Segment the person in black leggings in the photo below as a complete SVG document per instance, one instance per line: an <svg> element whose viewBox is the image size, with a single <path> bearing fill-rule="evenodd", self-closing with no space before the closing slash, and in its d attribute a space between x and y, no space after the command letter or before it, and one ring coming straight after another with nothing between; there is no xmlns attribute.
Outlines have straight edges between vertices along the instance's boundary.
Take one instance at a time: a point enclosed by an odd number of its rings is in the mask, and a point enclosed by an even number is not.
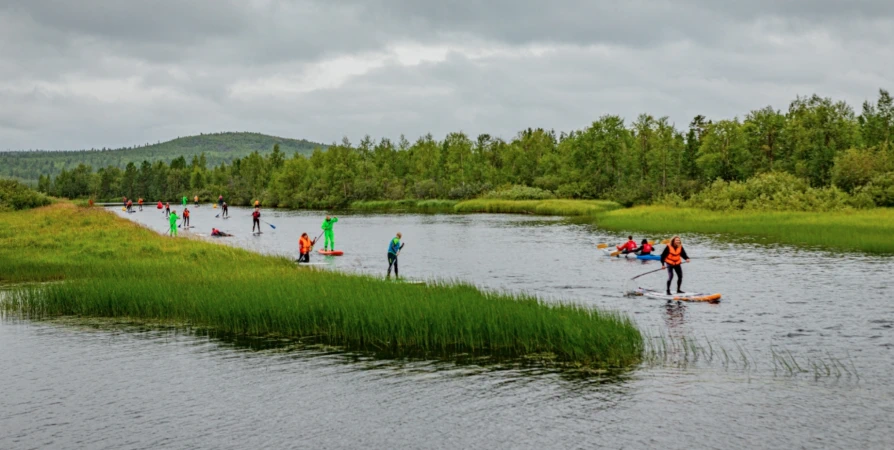
<svg viewBox="0 0 894 450"><path fill-rule="evenodd" d="M260 207L255 207L255 209L253 213L252 212L253 223L253 227L252 231L255 232L255 227L257 227L257 232L260 233L261 231L260 222L260 218L261 214L259 208Z"/></svg>
<svg viewBox="0 0 894 450"><path fill-rule="evenodd" d="M689 263L689 259L683 247L679 236L674 236L671 241L661 254L661 258L662 268L667 267L668 275L666 295L672 295L670 289L672 281L676 272L677 277L677 294L683 294L681 287L683 276L682 266L683 260Z"/></svg>

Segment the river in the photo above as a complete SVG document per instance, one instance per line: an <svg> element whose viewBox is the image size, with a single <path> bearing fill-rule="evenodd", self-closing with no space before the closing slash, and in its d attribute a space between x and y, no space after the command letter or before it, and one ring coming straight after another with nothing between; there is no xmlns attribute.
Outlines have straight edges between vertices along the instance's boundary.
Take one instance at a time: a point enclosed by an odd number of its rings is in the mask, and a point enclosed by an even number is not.
<svg viewBox="0 0 894 450"><path fill-rule="evenodd" d="M894 294L894 258L737 242L720 236L682 235L692 263L685 267L684 289L724 293L721 304L666 305L660 301L623 296L632 276L659 267L658 263L608 258L594 246L601 242L618 243L627 236L557 218L509 215L412 215L344 214L335 226L336 247L345 250L344 257L312 257L318 268L385 276L387 242L399 230L406 245L400 257L401 274L410 279L458 279L486 288L533 293L551 300L567 300L624 312L658 343L694 338L703 349L698 360L676 348L623 375L588 376L540 368L474 366L434 361L382 360L356 354L297 349L284 342L219 340L176 329L162 329L109 321L59 320L35 322L10 318L0 321L0 448L402 448L891 448L894 444ZM263 235L252 235L248 208L231 208L232 219L216 219L217 210L205 205L192 211L193 234L209 234L212 225L237 235L216 241L265 253L295 255L299 233L318 234L323 212L264 210ZM155 208L124 216L162 232L167 222ZM664 274L658 273L638 279L642 287L663 288Z"/></svg>

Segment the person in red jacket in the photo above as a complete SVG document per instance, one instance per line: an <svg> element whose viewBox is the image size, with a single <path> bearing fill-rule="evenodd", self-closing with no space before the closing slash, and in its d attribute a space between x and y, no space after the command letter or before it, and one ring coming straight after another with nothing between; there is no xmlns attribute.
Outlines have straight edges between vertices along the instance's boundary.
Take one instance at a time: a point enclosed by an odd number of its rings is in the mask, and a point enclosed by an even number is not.
<svg viewBox="0 0 894 450"><path fill-rule="evenodd" d="M252 212L253 223L253 227L252 232L254 233L255 232L255 228L257 228L257 233L261 233L260 220L261 214L259 209L260 208L256 206L253 213Z"/></svg>
<svg viewBox="0 0 894 450"><path fill-rule="evenodd" d="M653 250L653 246L649 243L647 239L643 239L639 248L634 251L636 255L650 255Z"/></svg>
<svg viewBox="0 0 894 450"><path fill-rule="evenodd" d="M639 247L635 241L634 241L632 236L628 236L628 241L624 244L617 247L621 254L625 254L634 253L637 249Z"/></svg>

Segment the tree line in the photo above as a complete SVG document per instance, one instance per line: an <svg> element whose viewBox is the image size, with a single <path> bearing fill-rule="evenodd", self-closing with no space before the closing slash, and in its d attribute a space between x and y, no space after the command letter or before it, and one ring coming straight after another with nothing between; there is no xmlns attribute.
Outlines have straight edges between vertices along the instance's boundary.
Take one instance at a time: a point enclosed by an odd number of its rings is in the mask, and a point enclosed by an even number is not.
<svg viewBox="0 0 894 450"><path fill-rule="evenodd" d="M887 91L880 90L877 102L865 102L859 115L846 103L815 95L795 98L784 112L767 106L737 118L713 121L699 114L684 130L677 129L667 118L643 114L630 123L615 115L604 115L584 129L558 133L542 129L525 129L508 141L484 133L474 138L458 131L438 140L429 134L414 141L365 138L355 145L346 139L308 155L283 153L278 144L265 156L256 151L227 163L209 165L204 154L173 159L170 164L160 161L127 164L123 170L112 165L95 171L83 164L54 176L40 175L38 189L43 192L68 198L89 197L99 200L142 197L148 201L169 200L197 195L209 201L223 194L231 204L248 204L259 199L264 205L300 208L342 207L359 200L442 199L468 199L511 185L537 188L563 198L610 199L626 204L649 203L670 193L687 199L716 180L745 181L757 175L779 172L792 175L814 187L832 187L851 193L878 180L891 180L894 163L891 135L894 128L894 102Z"/></svg>

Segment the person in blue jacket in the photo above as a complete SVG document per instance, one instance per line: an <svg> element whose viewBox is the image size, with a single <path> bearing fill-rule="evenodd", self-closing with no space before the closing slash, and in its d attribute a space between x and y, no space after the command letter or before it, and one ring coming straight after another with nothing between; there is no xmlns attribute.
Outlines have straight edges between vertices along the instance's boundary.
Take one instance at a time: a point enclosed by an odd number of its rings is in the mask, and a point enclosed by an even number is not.
<svg viewBox="0 0 894 450"><path fill-rule="evenodd" d="M389 264L387 277L390 277L392 265L394 268L395 277L399 277L398 270L398 256L403 246L400 241L402 235L399 231L394 238L390 241L388 249L388 255L387 255Z"/></svg>

